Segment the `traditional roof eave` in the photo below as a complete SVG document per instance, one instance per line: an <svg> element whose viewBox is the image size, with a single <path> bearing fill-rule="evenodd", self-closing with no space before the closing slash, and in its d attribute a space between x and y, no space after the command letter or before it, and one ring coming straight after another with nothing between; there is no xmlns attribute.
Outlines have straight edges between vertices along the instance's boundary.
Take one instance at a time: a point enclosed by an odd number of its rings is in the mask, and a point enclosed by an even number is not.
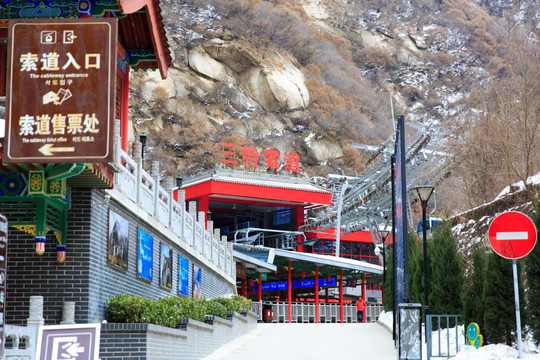
<svg viewBox="0 0 540 360"><path fill-rule="evenodd" d="M123 14L130 14L135 12L141 9L145 6L149 4L147 3L154 0L118 0L118 6L120 10Z"/></svg>
<svg viewBox="0 0 540 360"><path fill-rule="evenodd" d="M118 0L118 5L119 9L122 14L130 14L140 10L141 9L146 6L147 8L146 14L150 27L152 33L151 40L156 53L156 58L162 79L167 79L168 69L167 59L165 51L165 44L163 44L160 30L162 30L161 21L158 17L159 12L157 8L155 0Z"/></svg>
<svg viewBox="0 0 540 360"><path fill-rule="evenodd" d="M241 199L251 199L255 201L268 203L269 202L279 203L285 201L290 204L294 203L309 208L328 206L332 204L332 195L329 191L308 182L304 179L278 175L255 173L221 169L214 170L186 179L182 188L185 192L187 201L203 196L209 195L211 199L233 199L237 201Z"/></svg>
<svg viewBox="0 0 540 360"><path fill-rule="evenodd" d="M0 0L0 36L6 37L9 20L64 18L70 18L82 16L103 17L109 16L119 18L119 33L125 32L124 39L119 38L120 42L128 54L128 64L135 70L159 69L162 78L166 78L168 73L168 67L172 65L172 60L169 48L159 0L131 0L97 1L93 0L93 4L85 9L80 8L81 2L74 1L26 0L22 2L14 1L8 4ZM130 46L124 43L125 39L129 39ZM43 7L50 11L43 11Z"/></svg>

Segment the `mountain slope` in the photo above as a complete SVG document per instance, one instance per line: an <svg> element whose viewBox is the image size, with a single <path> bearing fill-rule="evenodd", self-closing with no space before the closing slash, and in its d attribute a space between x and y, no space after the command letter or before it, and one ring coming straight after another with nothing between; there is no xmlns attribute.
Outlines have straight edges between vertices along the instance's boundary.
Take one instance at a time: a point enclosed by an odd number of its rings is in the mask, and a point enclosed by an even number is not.
<svg viewBox="0 0 540 360"><path fill-rule="evenodd" d="M532 38L538 38L540 13L538 4L533 1L514 2L458 0L406 2L315 0L280 0L258 1L236 0L168 0L161 3L174 58L174 66L167 81L160 81L155 74L135 74L132 83L132 104L133 134L149 132L148 159L161 160L163 170L173 176L193 174L220 165L224 150L220 142L235 144L238 158L242 158L241 149L244 145L258 149L275 149L281 152L298 152L303 176L314 176L332 173L355 175L365 170L365 161L370 154L352 147L354 143L379 145L393 133L392 118L394 114L404 114L409 126L409 138L419 131L431 134L431 145L452 155L456 152L454 145L483 110L483 104L473 94L489 86L507 73L512 54L507 47L510 36L518 29ZM475 204L465 200L469 187L459 158L454 158L456 167L452 177L438 189L444 207L454 209ZM504 178L485 191L495 191L514 179ZM283 168L250 167L246 165L247 170L283 172Z"/></svg>

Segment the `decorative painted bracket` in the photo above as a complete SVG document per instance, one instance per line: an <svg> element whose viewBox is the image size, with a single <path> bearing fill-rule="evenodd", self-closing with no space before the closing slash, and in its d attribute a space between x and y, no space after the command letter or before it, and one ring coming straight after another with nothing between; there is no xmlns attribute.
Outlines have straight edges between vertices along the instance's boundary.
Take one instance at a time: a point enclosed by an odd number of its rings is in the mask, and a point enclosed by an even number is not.
<svg viewBox="0 0 540 360"><path fill-rule="evenodd" d="M45 252L46 232L53 231L57 241L57 262L64 263L66 256L67 211L69 207L69 190L66 184L66 179L78 175L84 170L86 165L82 163L70 164L66 163L54 166L48 166L40 170L29 170L27 175L20 173L0 174L0 204L10 204L2 208L9 221L10 225L22 231L35 236L36 244L36 254L41 255Z"/></svg>

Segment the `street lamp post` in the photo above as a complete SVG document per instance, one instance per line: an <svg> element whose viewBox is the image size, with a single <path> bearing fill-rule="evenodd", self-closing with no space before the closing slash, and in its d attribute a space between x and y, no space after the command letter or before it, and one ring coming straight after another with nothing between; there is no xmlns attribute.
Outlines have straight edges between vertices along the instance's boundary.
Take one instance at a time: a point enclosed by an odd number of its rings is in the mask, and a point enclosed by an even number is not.
<svg viewBox="0 0 540 360"><path fill-rule="evenodd" d="M427 204L433 192L434 188L432 185L422 185L412 188L411 190L416 197L420 200L422 208L422 218L423 240L423 252L424 256L423 260L424 274L424 308L425 314L426 328L427 330L427 315L429 314L428 293L428 273L427 250L427 236L426 231L427 227L426 220L426 210Z"/></svg>

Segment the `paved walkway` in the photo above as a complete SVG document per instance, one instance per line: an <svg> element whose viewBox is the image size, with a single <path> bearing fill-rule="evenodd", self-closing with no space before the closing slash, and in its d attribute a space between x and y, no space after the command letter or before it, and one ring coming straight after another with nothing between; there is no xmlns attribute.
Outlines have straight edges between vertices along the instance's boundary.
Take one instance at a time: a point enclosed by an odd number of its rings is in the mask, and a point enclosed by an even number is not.
<svg viewBox="0 0 540 360"><path fill-rule="evenodd" d="M256 329L245 335L220 348L203 360L281 360L285 359L304 360L332 360L336 359L345 360L351 359L358 360L366 359L389 360L397 360L397 351L394 347L391 333L381 325L376 323L354 324L326 323L322 324L284 323L273 324L259 323Z"/></svg>

